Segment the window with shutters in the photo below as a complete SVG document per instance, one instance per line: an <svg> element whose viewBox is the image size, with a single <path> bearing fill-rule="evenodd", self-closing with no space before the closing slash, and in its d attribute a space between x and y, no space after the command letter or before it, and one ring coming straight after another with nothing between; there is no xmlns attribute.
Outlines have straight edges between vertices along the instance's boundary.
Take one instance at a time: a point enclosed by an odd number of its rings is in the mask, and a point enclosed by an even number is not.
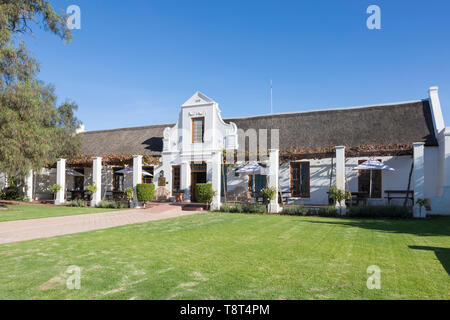
<svg viewBox="0 0 450 320"><path fill-rule="evenodd" d="M310 198L310 162L293 162L290 164L291 184L291 196L295 197Z"/></svg>

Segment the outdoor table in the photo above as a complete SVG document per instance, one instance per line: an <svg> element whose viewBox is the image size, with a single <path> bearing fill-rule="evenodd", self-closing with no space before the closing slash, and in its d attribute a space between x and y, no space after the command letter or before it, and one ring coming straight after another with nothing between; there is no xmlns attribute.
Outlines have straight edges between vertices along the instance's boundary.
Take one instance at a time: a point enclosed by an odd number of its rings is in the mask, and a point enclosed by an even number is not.
<svg viewBox="0 0 450 320"><path fill-rule="evenodd" d="M68 191L71 195L71 200L83 199L84 201L86 191L82 190L70 190Z"/></svg>

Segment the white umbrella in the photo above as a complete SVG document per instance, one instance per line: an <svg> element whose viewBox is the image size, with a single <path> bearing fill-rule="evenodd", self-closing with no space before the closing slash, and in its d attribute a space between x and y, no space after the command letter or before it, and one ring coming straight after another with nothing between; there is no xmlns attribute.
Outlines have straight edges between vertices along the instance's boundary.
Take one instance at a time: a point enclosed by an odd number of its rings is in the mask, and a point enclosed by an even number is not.
<svg viewBox="0 0 450 320"><path fill-rule="evenodd" d="M81 173L76 171L77 170L70 169L66 169L66 175L72 176L76 176L80 177L85 176Z"/></svg>
<svg viewBox="0 0 450 320"><path fill-rule="evenodd" d="M371 194L372 188L372 171L375 170L379 170L394 171L396 170L387 165L379 161L374 158L370 158L370 159L362 163L354 168L354 170L370 170L369 197L371 197L372 193Z"/></svg>
<svg viewBox="0 0 450 320"><path fill-rule="evenodd" d="M116 173L133 173L133 169L132 167L129 167L116 171ZM148 172L144 170L142 170L142 174L146 176L154 176Z"/></svg>
<svg viewBox="0 0 450 320"><path fill-rule="evenodd" d="M253 186L252 188L254 191L255 187L255 174L259 174L263 172L264 171L264 167L260 166L256 161L251 161L253 162L250 162L243 167L235 171L240 174L253 175L253 180L252 178Z"/></svg>

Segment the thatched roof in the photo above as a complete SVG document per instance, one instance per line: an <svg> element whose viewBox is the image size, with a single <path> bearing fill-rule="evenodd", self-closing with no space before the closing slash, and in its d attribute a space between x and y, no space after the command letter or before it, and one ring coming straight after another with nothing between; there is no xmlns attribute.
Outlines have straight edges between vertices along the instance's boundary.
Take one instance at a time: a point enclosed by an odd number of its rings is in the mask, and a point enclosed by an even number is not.
<svg viewBox="0 0 450 320"><path fill-rule="evenodd" d="M110 155L117 155L121 154L132 155L141 154L158 155L162 152L163 146L163 132L164 128L175 125L173 124L165 124L159 125L137 127L108 130L93 131L83 132L83 141L82 154L87 155L103 156Z"/></svg>
<svg viewBox="0 0 450 320"><path fill-rule="evenodd" d="M270 148L270 129L279 129L280 152L285 153L296 154L324 152L330 152L330 148L337 145L344 145L349 148L356 149L365 148L371 150L379 148L388 150L390 146L400 146L405 150L414 142L424 141L427 146L438 145L435 137L430 106L428 100L418 101L365 107L279 114L242 118L224 119L225 122L233 121L241 129L246 130L250 128L259 129L269 129L268 146ZM83 133L83 154L102 156L117 154L146 154L157 156L161 154L163 146L162 139L164 128L175 124L159 125L87 132Z"/></svg>

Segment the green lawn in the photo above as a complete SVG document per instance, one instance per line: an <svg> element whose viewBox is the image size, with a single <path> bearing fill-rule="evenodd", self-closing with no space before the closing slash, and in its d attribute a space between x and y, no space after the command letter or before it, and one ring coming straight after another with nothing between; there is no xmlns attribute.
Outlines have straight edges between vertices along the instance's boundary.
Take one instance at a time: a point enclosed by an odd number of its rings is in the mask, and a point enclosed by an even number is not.
<svg viewBox="0 0 450 320"><path fill-rule="evenodd" d="M45 239L0 245L0 299L262 299L450 299L450 218L436 218L429 220L375 220L208 213ZM369 290L366 286L367 275L366 270L371 264L381 267L381 290ZM81 267L81 290L68 290L65 281L69 275L66 271L71 264Z"/></svg>
<svg viewBox="0 0 450 320"><path fill-rule="evenodd" d="M112 211L117 211L118 209L85 208L74 207L54 206L28 205L9 205L7 210L0 210L0 222L41 218L61 216L77 215L79 214L94 213Z"/></svg>

